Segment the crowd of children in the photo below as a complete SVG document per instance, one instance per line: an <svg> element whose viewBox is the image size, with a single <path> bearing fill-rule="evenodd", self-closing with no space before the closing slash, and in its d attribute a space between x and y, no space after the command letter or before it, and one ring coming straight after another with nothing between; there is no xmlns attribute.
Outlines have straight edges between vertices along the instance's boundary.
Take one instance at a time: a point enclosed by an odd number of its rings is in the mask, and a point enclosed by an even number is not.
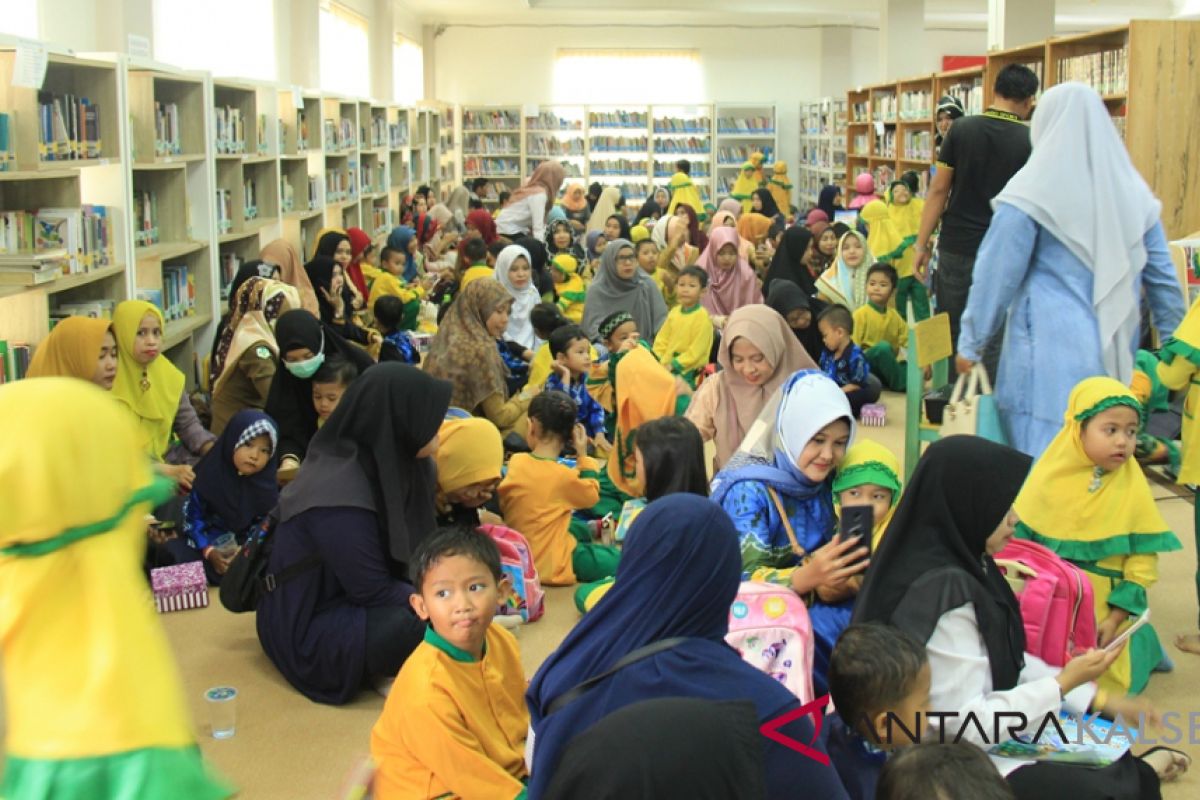
<svg viewBox="0 0 1200 800"><path fill-rule="evenodd" d="M320 702L343 703L371 684L389 697L370 735L377 797L566 797L596 769L588 757L666 695L704 702L662 710L696 722L693 748L648 764L633 753L603 779L618 787L636 770L661 775L702 747L706 723L754 728L798 707L800 699L723 644L740 582L767 583L802 599L810 623L814 693L832 696L838 711L818 740L805 719L784 730L833 759L829 767L770 743L730 761L729 770L750 770L766 797L803 785L821 797L925 797L970 783L974 797L1037 796L1046 778L1004 781L976 745L910 747L893 757L889 715L918 719L937 700L970 708L974 682L947 691L949 655L931 650L952 623L981 634L980 692L1021 690L1015 599L990 563L1007 526L1079 567L1092 583L1099 646L1108 645L1146 611L1159 555L1181 548L1157 510L1134 453L1145 422L1140 398L1115 380L1095 377L1076 386L1062 430L1032 471L1011 451L994 454L997 484L934 498L963 445L932 448L907 488L895 453L858 435L856 417L885 390L905 392L909 325L929 316L928 294L913 274L913 247L922 212L913 174L878 190L869 175L855 182L856 228L836 220L842 191L829 186L808 215L792 206L786 164L747 160L729 199L714 208L692 184L687 160L632 219L617 187L567 185L558 162L545 162L494 216L467 186L446 204L419 190L381 249L360 229L322 231L306 264L286 242L274 242L236 278L206 374L213 417L203 418L163 349L164 316L149 302L123 301L109 321L63 320L35 353L30 377L69 376L107 389L124 415L117 431L89 438L121 441L179 487L175 501L161 502L144 548L149 565L202 561L209 583L219 585L252 532L277 524L281 543L270 563L303 556L320 566L271 595L259 611L259 636L271 660L300 691ZM515 637L492 620L514 588L508 559L483 523L510 530L528 553L527 577L548 586L573 586L584 617L526 686ZM1116 656L1067 663L1054 707L1086 684L1092 707L1129 710L1154 671L1172 666L1152 627L1143 625ZM131 527L136 497L112 516L112 503L0 527L0 588L19 584L48 541L80 526ZM1168 388L1186 387L1200 368L1200 328L1192 313L1147 369ZM20 728L38 729L19 702L5 790L18 797L41 746ZM921 617L907 587L936 567L950 576L932 611ZM0 426L42 395L22 386L0 388ZM0 614L0 649L22 656L28 646L12 614ZM1179 480L1196 481L1196 442L1187 418ZM220 796L218 784L186 764L197 797ZM861 506L871 524L844 537L838 527ZM0 459L0 487L18 480L22 459ZM1187 769L1174 757L1150 770L1158 781ZM716 757L693 764L697 775L726 763ZM189 740L172 729L163 744L184 748ZM103 395L91 389L79 402L103 406ZM179 533L164 536L159 521L175 518ZM735 698L753 701L741 710L714 705ZM1200 653L1200 637L1185 637L1179 647Z"/></svg>

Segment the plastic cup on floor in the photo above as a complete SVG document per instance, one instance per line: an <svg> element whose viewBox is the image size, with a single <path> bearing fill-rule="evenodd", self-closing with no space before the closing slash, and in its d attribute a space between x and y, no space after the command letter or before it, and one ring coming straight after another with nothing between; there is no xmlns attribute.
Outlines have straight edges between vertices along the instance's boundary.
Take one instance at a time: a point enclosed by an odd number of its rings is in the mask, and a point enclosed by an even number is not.
<svg viewBox="0 0 1200 800"><path fill-rule="evenodd" d="M224 686L211 688L204 694L208 705L212 737L216 739L227 739L233 737L236 731L236 710L237 690L233 687Z"/></svg>
<svg viewBox="0 0 1200 800"><path fill-rule="evenodd" d="M226 559L232 558L237 553L240 548L235 535L231 533L226 533L217 538L213 543L213 547Z"/></svg>

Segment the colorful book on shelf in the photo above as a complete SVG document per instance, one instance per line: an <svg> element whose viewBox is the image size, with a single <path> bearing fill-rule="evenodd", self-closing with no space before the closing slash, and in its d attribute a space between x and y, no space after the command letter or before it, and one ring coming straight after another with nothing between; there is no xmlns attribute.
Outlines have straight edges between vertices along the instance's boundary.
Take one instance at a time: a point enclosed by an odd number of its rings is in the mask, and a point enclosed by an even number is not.
<svg viewBox="0 0 1200 800"><path fill-rule="evenodd" d="M773 136L775 131L775 125L772 117L763 116L734 117L726 116L718 119L718 133L732 135L754 135Z"/></svg>
<svg viewBox="0 0 1200 800"><path fill-rule="evenodd" d="M157 198L154 191L134 189L133 194L133 209L131 215L135 223L135 246L148 246L156 244L160 241L159 236Z"/></svg>
<svg viewBox="0 0 1200 800"><path fill-rule="evenodd" d="M549 111L541 111L537 117L526 117L526 129L547 130L582 130L582 120L560 117Z"/></svg>
<svg viewBox="0 0 1200 800"><path fill-rule="evenodd" d="M216 151L220 154L244 154L246 150L244 122L240 108L230 106L216 107L214 116L216 136Z"/></svg>
<svg viewBox="0 0 1200 800"><path fill-rule="evenodd" d="M483 109L473 110L469 109L463 111L462 126L464 130L485 130L489 129L500 130L513 129L520 130L520 117L518 112L509 110L493 109Z"/></svg>
<svg viewBox="0 0 1200 800"><path fill-rule="evenodd" d="M655 118L654 123L654 133L678 134L695 133L709 133L711 129L711 119L707 116L698 118L685 118L671 117Z"/></svg>
<svg viewBox="0 0 1200 800"><path fill-rule="evenodd" d="M60 161L83 160L99 158L101 150L99 108L86 97L78 97L72 94L57 95L49 91L43 90L38 92L39 115L39 158L43 161Z"/></svg>
<svg viewBox="0 0 1200 800"><path fill-rule="evenodd" d="M647 127L647 114L643 112L618 110L607 112L592 111L589 115L589 126L599 128L612 128L643 129Z"/></svg>

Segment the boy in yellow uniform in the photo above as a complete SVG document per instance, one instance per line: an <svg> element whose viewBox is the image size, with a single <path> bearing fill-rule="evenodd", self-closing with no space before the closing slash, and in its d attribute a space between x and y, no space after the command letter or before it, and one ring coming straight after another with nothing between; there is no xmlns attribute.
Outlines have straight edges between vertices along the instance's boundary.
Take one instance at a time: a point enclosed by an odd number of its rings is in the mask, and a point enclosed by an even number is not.
<svg viewBox="0 0 1200 800"><path fill-rule="evenodd" d="M862 349L872 372L878 375L885 388L899 392L905 392L907 375L905 365L896 359L904 351L908 334L907 325L895 309L889 306L890 299L896 288L897 276L895 269L887 264L875 263L868 271L866 289L867 303L853 312L854 329L852 338Z"/></svg>
<svg viewBox="0 0 1200 800"><path fill-rule="evenodd" d="M503 518L509 526L521 532L528 540L541 582L547 585L572 585L579 581L589 582L615 574L619 554L614 548L593 543L588 525L572 520L572 511L592 508L600 499L598 463L587 455L588 432L577 421L577 406L570 396L561 391L547 391L535 397L528 409L529 429L526 439L533 452L514 455L509 462L507 474L498 489ZM573 442L577 467L573 469L557 460L568 442Z"/></svg>
<svg viewBox="0 0 1200 800"><path fill-rule="evenodd" d="M578 324L582 322L586 292L583 280L578 271L578 260L566 253L558 253L550 261L553 272L553 277L558 298L558 306L564 316L573 323Z"/></svg>
<svg viewBox="0 0 1200 800"><path fill-rule="evenodd" d="M525 681L517 644L511 633L491 623L502 594L502 571L499 551L490 537L466 527L443 528L421 544L414 556L416 592L409 599L416 613L430 624L421 643L408 658L394 682L383 711L371 732L371 751L377 765L373 796L379 800L457 796L467 798L524 798L525 790L524 744L530 717L524 700Z"/></svg>
<svg viewBox="0 0 1200 800"><path fill-rule="evenodd" d="M404 305L404 314L399 329L407 331L416 330L420 309L420 302L426 293L426 287L416 283L410 284L405 282L402 277L405 268L406 256L404 252L385 246L380 254L381 269L362 264L363 273L369 282L368 308L373 308L376 301L382 296L394 296L399 298Z"/></svg>
<svg viewBox="0 0 1200 800"><path fill-rule="evenodd" d="M707 273L699 267L689 266L682 270L676 283L676 296L678 303L669 313L654 342L653 351L658 360L674 374L680 377L695 389L698 373L708 364L714 337L714 330L711 318L700 302L707 285Z"/></svg>

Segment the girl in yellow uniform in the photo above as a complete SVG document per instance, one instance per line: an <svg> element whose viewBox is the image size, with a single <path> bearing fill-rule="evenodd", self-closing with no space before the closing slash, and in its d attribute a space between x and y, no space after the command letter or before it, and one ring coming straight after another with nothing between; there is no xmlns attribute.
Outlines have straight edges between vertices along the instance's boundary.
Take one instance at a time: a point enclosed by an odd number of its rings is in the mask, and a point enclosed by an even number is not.
<svg viewBox="0 0 1200 800"><path fill-rule="evenodd" d="M1158 553L1182 549L1159 512L1146 479L1134 457L1141 406L1131 391L1116 379L1095 376L1078 383L1071 393L1063 426L1034 467L1013 506L1020 519L1015 536L1042 544L1085 571L1094 591L1099 646L1104 647L1148 609L1147 590L1158 580ZM1163 661L1165 656L1153 627L1147 623L1132 636L1118 658L1098 682L1101 689L1120 694L1138 694L1144 689L1150 674Z"/></svg>
<svg viewBox="0 0 1200 800"><path fill-rule="evenodd" d="M0 441L21 442L21 447L0 448L0 611L0 646L5 702L6 753L0 797L27 800L87 800L172 798L212 800L233 794L204 765L190 723L181 680L140 567L146 546L145 514L174 490L169 481L155 479L134 418L102 390L72 378L37 378L0 387Z"/></svg>

